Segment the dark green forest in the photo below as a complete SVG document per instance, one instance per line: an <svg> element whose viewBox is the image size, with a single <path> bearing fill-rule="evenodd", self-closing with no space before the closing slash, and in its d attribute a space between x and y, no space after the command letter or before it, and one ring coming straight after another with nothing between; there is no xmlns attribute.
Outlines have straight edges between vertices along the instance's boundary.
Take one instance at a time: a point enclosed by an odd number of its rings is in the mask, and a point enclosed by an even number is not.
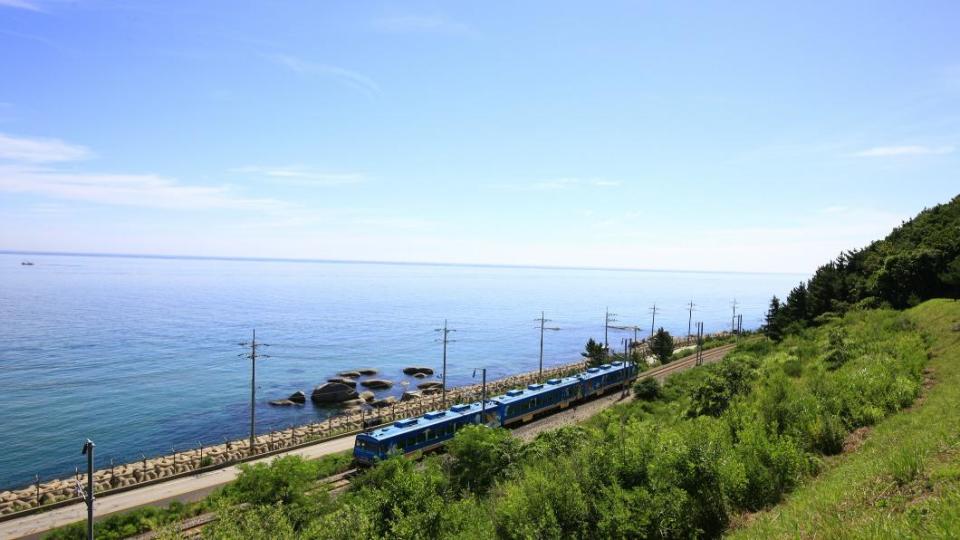
<svg viewBox="0 0 960 540"><path fill-rule="evenodd" d="M854 308L909 308L931 298L960 298L960 195L949 202L927 209L895 229L886 238L874 242L862 249L843 252L834 260L818 268L811 278L792 289L784 301L776 297L772 299L766 322L766 334L779 341L785 333L795 333L801 328L815 324Z"/></svg>

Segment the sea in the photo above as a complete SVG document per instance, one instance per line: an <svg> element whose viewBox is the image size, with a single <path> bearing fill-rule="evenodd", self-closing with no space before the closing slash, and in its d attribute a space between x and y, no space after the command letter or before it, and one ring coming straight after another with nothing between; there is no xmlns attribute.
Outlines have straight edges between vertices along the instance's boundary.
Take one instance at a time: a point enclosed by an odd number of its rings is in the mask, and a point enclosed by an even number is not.
<svg viewBox="0 0 960 540"><path fill-rule="evenodd" d="M249 429L251 361L245 357L254 329L263 355L256 363L256 412L258 433L327 418L339 409L319 406L275 407L267 403L300 390L307 392L342 370L371 366L396 384L378 395L397 394L420 381L402 375L405 366L428 366L440 373L443 349L441 327L448 324L448 386L479 382L479 368L486 368L490 379L538 369L541 313L548 319L544 340L544 366L575 362L589 337L603 341L606 312L611 312L611 325L632 328L607 330L610 347L620 347L624 338L647 337L653 324L681 337L702 320L707 333L730 329L734 307L748 330L760 327L771 296L783 296L807 275L785 274L583 269L314 261L0 253L0 489L20 487L35 480L69 476L85 463L80 449L87 437L95 442L98 468L185 449L244 437Z"/></svg>

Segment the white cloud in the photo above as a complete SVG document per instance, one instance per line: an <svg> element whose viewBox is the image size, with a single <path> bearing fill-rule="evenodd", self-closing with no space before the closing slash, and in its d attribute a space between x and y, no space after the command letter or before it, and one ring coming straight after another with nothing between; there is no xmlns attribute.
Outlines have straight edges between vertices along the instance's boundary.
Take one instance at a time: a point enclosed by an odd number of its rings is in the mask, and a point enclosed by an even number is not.
<svg viewBox="0 0 960 540"><path fill-rule="evenodd" d="M298 74L303 75L317 74L331 78L339 83L358 91L371 98L379 97L382 93L378 84L372 79L358 72L332 65L312 62L293 56L280 54L262 55L269 60Z"/></svg>
<svg viewBox="0 0 960 540"><path fill-rule="evenodd" d="M284 203L271 199L246 198L238 195L226 186L195 186L183 184L173 179L151 174L130 174L84 173L25 166L0 166L0 191L37 194L59 199L76 200L102 204L178 210L215 209L241 209L280 210L288 206Z"/></svg>
<svg viewBox="0 0 960 540"><path fill-rule="evenodd" d="M860 157L882 157L905 156L940 155L949 154L955 151L953 146L944 146L934 147L919 145L905 145L903 146L882 146L870 148L853 154L853 156Z"/></svg>
<svg viewBox="0 0 960 540"><path fill-rule="evenodd" d="M0 159L22 162L41 163L72 161L88 158L93 154L85 147L66 143L57 139L43 138L34 138L14 137L0 133Z"/></svg>
<svg viewBox="0 0 960 540"><path fill-rule="evenodd" d="M233 172L261 176L290 185L305 186L328 186L354 184L365 182L365 175L358 173L335 173L313 170L309 168L297 166L270 167L262 166L245 166L230 170Z"/></svg>
<svg viewBox="0 0 960 540"><path fill-rule="evenodd" d="M19 9L23 9L33 11L43 11L35 3L24 0L0 0L0 7L5 7Z"/></svg>
<svg viewBox="0 0 960 540"><path fill-rule="evenodd" d="M376 29L387 32L404 33L429 33L461 36L474 34L473 30L467 25L439 16L407 15L402 16L383 18L374 21L373 25Z"/></svg>

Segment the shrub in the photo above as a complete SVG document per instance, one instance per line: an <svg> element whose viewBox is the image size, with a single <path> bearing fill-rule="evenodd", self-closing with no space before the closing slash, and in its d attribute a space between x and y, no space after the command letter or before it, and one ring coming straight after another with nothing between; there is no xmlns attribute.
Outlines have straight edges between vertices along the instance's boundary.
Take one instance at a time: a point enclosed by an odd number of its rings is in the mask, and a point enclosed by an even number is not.
<svg viewBox="0 0 960 540"><path fill-rule="evenodd" d="M527 468L519 479L506 485L496 505L496 530L498 538L542 538L579 537L583 535L589 511L586 498L578 482L570 460L561 458L555 462L546 462Z"/></svg>
<svg viewBox="0 0 960 540"><path fill-rule="evenodd" d="M486 493L498 479L512 477L520 455L521 443L506 430L501 428L492 428L482 425L469 425L459 431L448 445L448 451L453 459L450 468L450 477L455 488L481 495Z"/></svg>
<svg viewBox="0 0 960 540"><path fill-rule="evenodd" d="M817 416L808 426L807 431L807 435L811 449L819 452L825 455L833 455L838 454L842 451L847 432L842 420L837 415L824 412Z"/></svg>
<svg viewBox="0 0 960 540"><path fill-rule="evenodd" d="M661 384L653 377L648 377L639 380L633 387L633 391L636 398L645 401L651 401L660 397L661 393Z"/></svg>

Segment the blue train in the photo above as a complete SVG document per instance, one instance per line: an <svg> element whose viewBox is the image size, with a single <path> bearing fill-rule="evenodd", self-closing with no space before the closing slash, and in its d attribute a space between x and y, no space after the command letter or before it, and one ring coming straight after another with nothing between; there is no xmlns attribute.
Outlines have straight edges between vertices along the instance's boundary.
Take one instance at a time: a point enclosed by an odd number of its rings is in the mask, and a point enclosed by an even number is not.
<svg viewBox="0 0 960 540"><path fill-rule="evenodd" d="M616 361L609 364L590 368L575 376L551 379L542 384L533 384L523 389L510 390L505 394L488 399L485 403L479 402L456 405L447 410L428 412L422 416L400 420L388 426L357 435L354 450L354 459L361 464L371 464L394 453L409 454L420 451L425 452L439 448L452 438L457 431L466 425L483 424L493 427L507 426L532 420L534 416L564 408L592 396L601 395L614 388L621 388L636 378L637 370L635 364Z"/></svg>

